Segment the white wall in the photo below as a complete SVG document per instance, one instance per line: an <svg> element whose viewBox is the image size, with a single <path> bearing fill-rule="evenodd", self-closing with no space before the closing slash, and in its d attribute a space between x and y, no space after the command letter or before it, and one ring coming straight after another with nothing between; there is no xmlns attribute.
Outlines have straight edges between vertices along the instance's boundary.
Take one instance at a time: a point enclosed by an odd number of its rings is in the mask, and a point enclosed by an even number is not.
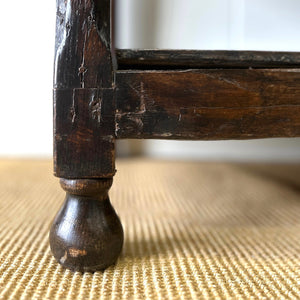
<svg viewBox="0 0 300 300"><path fill-rule="evenodd" d="M152 48L241 49L271 49L300 51L300 30L299 26L300 16L300 0L294 0L165 0L116 0L118 25L117 30L117 46L124 48ZM30 0L32 1L16 0L1 2L0 19L1 45L0 50L1 61L0 84L1 89L0 130L0 156L52 156L52 71L54 50L55 10L55 0L46 1ZM272 159L289 160L300 159L300 143L298 139L239 142L181 142L147 141L147 152L151 155L170 157L183 155L194 158L209 158Z"/></svg>
<svg viewBox="0 0 300 300"><path fill-rule="evenodd" d="M300 0L186 0L116 0L117 12L117 27L116 46L120 48L159 48L188 49L267 50L300 51Z"/></svg>
<svg viewBox="0 0 300 300"><path fill-rule="evenodd" d="M52 72L54 49L55 11L55 0L46 1L32 0L28 1L16 0L14 1L2 1L0 13L0 28L1 38L0 55L1 59L0 86L0 155L5 156L50 156L52 152Z"/></svg>

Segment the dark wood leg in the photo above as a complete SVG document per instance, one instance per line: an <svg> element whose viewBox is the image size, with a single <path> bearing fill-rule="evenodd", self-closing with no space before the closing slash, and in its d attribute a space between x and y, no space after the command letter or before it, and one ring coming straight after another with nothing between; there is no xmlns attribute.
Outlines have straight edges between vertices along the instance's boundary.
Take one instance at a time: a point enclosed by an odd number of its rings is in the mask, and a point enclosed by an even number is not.
<svg viewBox="0 0 300 300"><path fill-rule="evenodd" d="M56 259L61 265L74 271L88 272L92 272L105 269L116 261L121 251L123 243L123 231L121 223L115 211L110 202L108 195L108 191L112 184L112 179L88 179L78 180L60 179L61 187L67 192L65 201L54 220L50 232L50 246L53 254Z"/></svg>
<svg viewBox="0 0 300 300"><path fill-rule="evenodd" d="M116 68L111 40L111 0L57 0L56 47L54 81L54 174L61 179L61 184L67 195L64 203L53 223L50 233L50 243L51 249L57 261L62 265L74 271L96 271L106 268L115 262L121 250L123 242L123 232L121 224L108 198L108 191L112 183L112 178L115 173L115 95L114 73Z"/></svg>

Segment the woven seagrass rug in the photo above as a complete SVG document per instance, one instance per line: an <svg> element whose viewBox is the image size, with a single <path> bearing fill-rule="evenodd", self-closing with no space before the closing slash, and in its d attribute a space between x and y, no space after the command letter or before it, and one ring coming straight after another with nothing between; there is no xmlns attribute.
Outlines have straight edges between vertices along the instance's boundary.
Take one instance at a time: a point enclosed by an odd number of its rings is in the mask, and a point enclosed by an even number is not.
<svg viewBox="0 0 300 300"><path fill-rule="evenodd" d="M121 160L117 162L118 171L110 194L111 200L124 225L125 241L123 251L117 263L103 272L89 273L73 273L60 267L51 256L48 241L48 231L52 219L63 202L64 194L56 178L52 177L52 165L50 161L0 160L0 299L190 299L300 299L300 178L300 166L286 165L266 165L178 162L166 162L138 159L134 160Z"/></svg>

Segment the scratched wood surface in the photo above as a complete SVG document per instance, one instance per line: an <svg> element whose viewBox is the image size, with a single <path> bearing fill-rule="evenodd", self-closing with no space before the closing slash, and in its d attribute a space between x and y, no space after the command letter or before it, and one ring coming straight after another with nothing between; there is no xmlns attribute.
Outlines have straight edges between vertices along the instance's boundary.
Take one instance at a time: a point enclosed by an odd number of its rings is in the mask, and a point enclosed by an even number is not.
<svg viewBox="0 0 300 300"><path fill-rule="evenodd" d="M288 53L177 51L117 51L120 69L127 69L117 71L117 60L112 50L111 33L111 0L57 0L56 47L54 83L54 165L55 175L61 178L62 186L67 194L66 200L54 220L50 234L50 245L53 253L58 262L74 271L96 271L107 267L117 259L123 245L123 232L121 224L109 201L108 193L115 170L115 138L151 138L191 140L228 139L239 139L300 136L300 83L299 53Z"/></svg>
<svg viewBox="0 0 300 300"><path fill-rule="evenodd" d="M66 197L52 224L49 237L50 247L55 258L61 265L74 271L91 272L102 270L115 262L122 248L123 242L123 230L119 219L110 203L108 191L111 186L115 168L114 146L115 142L115 97L114 78L115 60L111 51L110 24L111 4L110 0L57 0L56 47L54 83L54 167L55 175L61 178L61 184L66 193Z"/></svg>
<svg viewBox="0 0 300 300"><path fill-rule="evenodd" d="M115 138L151 138L200 140L205 139L240 139L291 136L299 136L299 68L300 53L284 52L233 51L123 50L112 51L111 40L111 0L57 0L56 47L54 83L54 168L56 176L66 178L109 178L115 174Z"/></svg>
<svg viewBox="0 0 300 300"><path fill-rule="evenodd" d="M57 7L56 38L55 72L54 77L54 170L56 176L66 178L92 178L111 177L115 173L114 140L114 116L115 112L113 78L114 60L111 53L110 26L110 15L111 5L109 0L58 0Z"/></svg>
<svg viewBox="0 0 300 300"><path fill-rule="evenodd" d="M191 50L160 50L124 49L117 49L116 54L119 69L162 69L181 68L179 69L189 68L247 68L251 67L256 68L273 68L280 67L285 68L300 67L300 52L283 52L261 51L229 51Z"/></svg>
<svg viewBox="0 0 300 300"><path fill-rule="evenodd" d="M117 90L116 95L116 138L148 138L194 140L237 139L244 139L274 137L289 137L300 136L300 69L267 69L249 70L245 69L225 70L207 70L167 71L118 71L116 75Z"/></svg>

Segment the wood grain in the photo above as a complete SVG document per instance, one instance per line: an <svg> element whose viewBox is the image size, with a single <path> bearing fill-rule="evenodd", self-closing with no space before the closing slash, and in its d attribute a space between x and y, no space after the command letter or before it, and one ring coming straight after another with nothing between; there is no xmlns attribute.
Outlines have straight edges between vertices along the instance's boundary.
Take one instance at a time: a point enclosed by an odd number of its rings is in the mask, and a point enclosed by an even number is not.
<svg viewBox="0 0 300 300"><path fill-rule="evenodd" d="M66 178L105 178L113 176L115 172L114 140L114 116L115 112L114 95L114 60L111 51L110 28L110 0L57 0L56 47L54 83L54 170L56 176Z"/></svg>
<svg viewBox="0 0 300 300"><path fill-rule="evenodd" d="M110 102L102 99L113 99L113 91L110 89L85 89L58 89L54 91L54 112L56 120L54 124L54 163L56 175L63 178L88 178L111 177L115 174L114 139L115 141L113 107Z"/></svg>
<svg viewBox="0 0 300 300"><path fill-rule="evenodd" d="M116 53L119 69L169 69L200 68L275 68L280 67L285 68L300 67L300 52L285 52L263 51L229 51L195 50L163 50L121 49L117 49Z"/></svg>
<svg viewBox="0 0 300 300"><path fill-rule="evenodd" d="M291 137L300 136L300 69L274 69L246 70L240 69L218 70L206 70L164 71L118 71L116 78L117 89L116 96L116 138L145 138L195 140L235 139L245 139L275 137Z"/></svg>
<svg viewBox="0 0 300 300"><path fill-rule="evenodd" d="M67 193L65 201L54 220L50 232L50 244L53 255L61 265L74 271L87 272L92 272L102 270L114 263L121 251L123 243L123 230L119 219L109 200L108 191L112 184L112 179L96 179L74 180L61 179L61 185Z"/></svg>

